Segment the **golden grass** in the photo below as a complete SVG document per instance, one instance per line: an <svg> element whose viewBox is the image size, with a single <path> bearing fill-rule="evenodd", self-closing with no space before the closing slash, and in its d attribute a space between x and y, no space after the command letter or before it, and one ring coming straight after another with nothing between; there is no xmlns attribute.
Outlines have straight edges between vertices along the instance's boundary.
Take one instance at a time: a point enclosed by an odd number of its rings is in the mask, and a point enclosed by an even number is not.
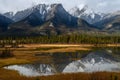
<svg viewBox="0 0 120 80"><path fill-rule="evenodd" d="M78 73L64 74L60 74L58 75L45 77L44 75L44 77L40 77L41 80L120 80L120 73L104 72L96 72L94 73Z"/></svg>
<svg viewBox="0 0 120 80"><path fill-rule="evenodd" d="M10 58L6 59L0 59L0 67L6 66L9 65L15 64L28 63L29 61L22 59Z"/></svg>
<svg viewBox="0 0 120 80"><path fill-rule="evenodd" d="M64 48L58 49L60 48L56 49L45 50L41 50L41 52L46 53L50 52L54 53L59 52L75 52L79 50L84 50L82 51L91 50L88 48L76 47L70 48L72 47L67 47L69 48Z"/></svg>
<svg viewBox="0 0 120 80"><path fill-rule="evenodd" d="M39 46L31 44L26 44L28 45L23 48L11 48L9 49L13 50L13 54L16 56L12 58L2 59L0 59L0 67L6 66L7 65L18 64L31 63L35 61L40 61L45 63L49 63L50 61L49 57L50 58L51 57L46 56L48 57L44 56L40 56L38 57L34 55L37 53L49 53L64 52L74 52L80 50L90 50L90 48L82 47L81 47L78 45L67 45L66 44L64 45L59 44L61 45L55 45L57 44L51 45L52 44L48 45L49 44L43 45L44 44L40 45L37 45ZM4 50L4 48L0 48L0 50ZM44 60L45 59L47 60Z"/></svg>
<svg viewBox="0 0 120 80"><path fill-rule="evenodd" d="M45 63L49 63L51 59L48 59L51 57L45 56L40 56L38 57L34 55L37 53L46 53L51 52L49 53L64 52L74 52L80 50L91 50L91 47L94 47L94 45L85 44L81 45L72 44L68 45L70 44L28 44L24 45L21 45L25 47L23 48L10 48L12 49L15 56L16 57L4 59L0 59L0 67L6 66L7 65L22 64L27 63L31 63L35 61L39 61ZM61 74L53 76L43 77L29 77L29 78L24 76L20 76L16 71L6 70L2 68L0 68L0 80L109 80L113 80L115 79L110 79L109 77L114 74L118 76L118 74L120 75L119 73L101 73L93 74L95 75L97 76L94 76L101 79L92 79L91 78L91 76L94 77L92 74L81 73L73 74ZM100 78L102 74L102 76L104 76L104 77L104 79L102 79ZM0 50L3 50L3 48L0 48ZM114 46L116 45L112 45L112 47ZM106 76L103 75L109 75L107 76ZM116 79L119 80L120 80L120 79ZM46 49L47 48L49 49ZM41 79L38 79L39 78Z"/></svg>
<svg viewBox="0 0 120 80"><path fill-rule="evenodd" d="M48 47L96 47L96 44L23 44L18 46L23 46L27 48L31 48L40 47L44 48L45 46L45 48ZM120 44L98 44L97 43L98 47L100 46L107 47L120 47Z"/></svg>
<svg viewBox="0 0 120 80"><path fill-rule="evenodd" d="M15 71L10 70L0 69L0 80L37 80L34 78L30 77L30 78L22 76L21 76Z"/></svg>
<svg viewBox="0 0 120 80"><path fill-rule="evenodd" d="M60 51L65 52L75 52L77 50L90 50L90 47L93 47L93 45L85 44L80 45L74 44L25 44L21 45L18 46L24 46L20 48L10 48L11 50L18 51L34 51L47 52L62 52ZM4 50L4 48L0 48L0 50Z"/></svg>
<svg viewBox="0 0 120 80"><path fill-rule="evenodd" d="M76 73L64 74L60 74L48 76L44 76L32 77L27 77L20 75L15 71L10 70L0 69L0 80L120 80L120 73L108 72L103 72L89 73Z"/></svg>
<svg viewBox="0 0 120 80"><path fill-rule="evenodd" d="M28 48L37 47L43 47L41 48L46 47L92 47L94 45L90 44L22 44L24 45L20 45L18 46L23 46Z"/></svg>

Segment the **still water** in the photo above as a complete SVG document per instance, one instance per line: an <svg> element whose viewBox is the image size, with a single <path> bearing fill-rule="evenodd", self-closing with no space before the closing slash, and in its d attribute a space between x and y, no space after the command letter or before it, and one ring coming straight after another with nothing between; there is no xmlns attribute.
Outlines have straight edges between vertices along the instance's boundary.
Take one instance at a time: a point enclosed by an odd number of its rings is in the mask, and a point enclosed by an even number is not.
<svg viewBox="0 0 120 80"><path fill-rule="evenodd" d="M5 69L14 70L18 71L20 75L29 76L27 77L34 76L51 75L59 73L70 73L75 72L73 73L78 72L90 72L105 71L116 72L120 72L120 48L105 48L103 49L99 48L101 49L91 50L93 51L88 51L84 52L80 51L72 53L56 53L50 54L48 53L44 55L49 56L50 56L52 60L52 62L47 64L39 62L39 61L36 62L31 64L17 65L13 65L4 67ZM42 56L45 54L38 53L34 56Z"/></svg>

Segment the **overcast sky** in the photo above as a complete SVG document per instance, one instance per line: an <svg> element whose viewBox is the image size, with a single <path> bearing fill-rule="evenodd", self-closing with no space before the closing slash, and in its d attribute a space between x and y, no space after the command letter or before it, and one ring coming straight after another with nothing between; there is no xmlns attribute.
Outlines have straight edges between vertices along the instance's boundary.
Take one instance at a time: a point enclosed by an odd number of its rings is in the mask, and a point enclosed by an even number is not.
<svg viewBox="0 0 120 80"><path fill-rule="evenodd" d="M97 12L111 12L115 11L120 10L120 0L0 0L0 12L2 13L10 11L17 11L22 10L29 7L32 7L33 5L46 3L47 4L58 3L62 3L65 9L67 10L78 5L88 5L88 7L96 11Z"/></svg>

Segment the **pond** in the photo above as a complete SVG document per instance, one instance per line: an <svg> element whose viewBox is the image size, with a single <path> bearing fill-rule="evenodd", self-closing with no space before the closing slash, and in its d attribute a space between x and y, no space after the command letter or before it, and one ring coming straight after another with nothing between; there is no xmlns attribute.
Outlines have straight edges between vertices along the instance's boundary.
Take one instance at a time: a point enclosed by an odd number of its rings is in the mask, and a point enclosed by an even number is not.
<svg viewBox="0 0 120 80"><path fill-rule="evenodd" d="M73 52L69 53L59 53L61 52L50 54L52 53L49 53L45 54L46 56L50 56L52 60L52 62L47 64L39 62L39 61L36 62L31 64L17 65L13 65L4 67L5 69L14 70L18 71L20 75L29 76L38 76L47 75L51 75L59 73L70 73L75 72L73 73L80 72L92 72L105 71L116 72L120 72L120 48L100 48L90 51L80 51L72 53ZM34 56L43 56L44 54L40 53L38 53Z"/></svg>

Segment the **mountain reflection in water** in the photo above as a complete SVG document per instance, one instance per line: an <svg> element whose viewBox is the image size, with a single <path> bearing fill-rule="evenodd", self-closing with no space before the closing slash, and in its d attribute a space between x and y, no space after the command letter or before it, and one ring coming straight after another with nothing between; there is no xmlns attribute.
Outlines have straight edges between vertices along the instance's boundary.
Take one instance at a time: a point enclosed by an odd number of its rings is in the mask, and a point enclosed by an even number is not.
<svg viewBox="0 0 120 80"><path fill-rule="evenodd" d="M59 73L63 73L80 72L90 72L105 71L109 71L116 72L120 71L120 60L113 55L111 54L114 53L115 53L115 55L119 54L119 50L116 52L111 51L114 49L110 49L112 50L98 50L90 52L84 53L84 54L80 52L70 53L59 53L47 54L47 55L52 57L52 62L48 64L44 64L40 62L35 63L31 64L17 65L15 65L4 67L5 69L16 70L21 74L19 75L30 76L36 76L47 75L51 75ZM42 56L41 54L37 54L37 56Z"/></svg>

